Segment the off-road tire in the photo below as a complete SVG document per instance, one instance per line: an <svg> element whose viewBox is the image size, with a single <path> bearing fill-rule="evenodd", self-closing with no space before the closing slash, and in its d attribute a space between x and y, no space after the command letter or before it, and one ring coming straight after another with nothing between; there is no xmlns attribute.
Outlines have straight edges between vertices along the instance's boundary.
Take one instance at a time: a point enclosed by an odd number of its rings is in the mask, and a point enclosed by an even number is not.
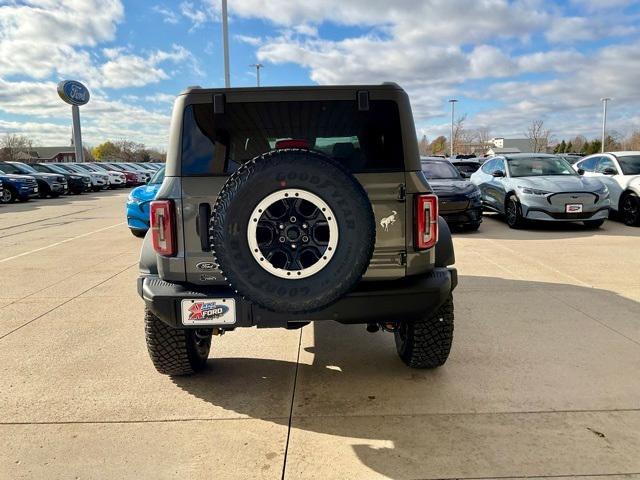
<svg viewBox="0 0 640 480"><path fill-rule="evenodd" d="M601 227L604 223L606 219L599 219L597 220L587 220L583 222L584 226L589 229L597 229Z"/></svg>
<svg viewBox="0 0 640 480"><path fill-rule="evenodd" d="M132 235L138 238L144 238L148 230L135 228L130 228Z"/></svg>
<svg viewBox="0 0 640 480"><path fill-rule="evenodd" d="M522 209L520 203L515 195L511 195L506 199L505 206L505 218L508 226L513 229L519 229L525 227L526 221L522 214Z"/></svg>
<svg viewBox="0 0 640 480"><path fill-rule="evenodd" d="M398 329L394 334L397 352L403 362L410 368L429 369L441 366L447 361L452 345L454 326L454 309L452 296L451 295L437 311L421 319L402 321Z"/></svg>
<svg viewBox="0 0 640 480"><path fill-rule="evenodd" d="M241 295L268 310L289 313L302 313L320 310L339 299L358 283L369 265L375 243L375 220L369 198L360 183L341 165L321 153L302 149L283 149L265 153L242 165L225 183L213 208L210 225L210 245L216 262L230 286ZM337 224L338 242L328 262L317 272L305 278L295 278L295 268L290 278L282 278L265 269L254 257L248 241L248 228L254 209L271 194L288 189L294 189L315 195L329 207ZM269 246L276 251L277 245Z"/></svg>
<svg viewBox="0 0 640 480"><path fill-rule="evenodd" d="M211 331L208 332L208 338L200 331L192 329L175 329L164 323L150 311L145 309L145 333L147 349L154 366L159 373L172 376L180 376L193 374L205 368L211 344Z"/></svg>

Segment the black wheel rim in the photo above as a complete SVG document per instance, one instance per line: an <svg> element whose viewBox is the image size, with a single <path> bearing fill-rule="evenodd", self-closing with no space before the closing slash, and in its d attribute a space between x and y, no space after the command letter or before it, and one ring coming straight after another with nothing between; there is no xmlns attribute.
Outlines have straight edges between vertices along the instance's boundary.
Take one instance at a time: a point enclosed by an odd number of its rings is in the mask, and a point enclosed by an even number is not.
<svg viewBox="0 0 640 480"><path fill-rule="evenodd" d="M506 212L507 222L510 225L514 225L517 221L517 217L518 215L517 210L517 206L514 200L510 200L508 203Z"/></svg>
<svg viewBox="0 0 640 480"><path fill-rule="evenodd" d="M635 198L630 196L624 199L623 206L623 214L624 222L629 225L634 225L638 223L639 211L638 203Z"/></svg>
<svg viewBox="0 0 640 480"><path fill-rule="evenodd" d="M327 204L316 196L307 192L292 189L286 191L273 201L266 199L258 205L251 217L248 233L249 246L254 257L263 268L282 278L303 278L312 272L318 271L326 265L335 251L337 240L337 225L335 216Z"/></svg>

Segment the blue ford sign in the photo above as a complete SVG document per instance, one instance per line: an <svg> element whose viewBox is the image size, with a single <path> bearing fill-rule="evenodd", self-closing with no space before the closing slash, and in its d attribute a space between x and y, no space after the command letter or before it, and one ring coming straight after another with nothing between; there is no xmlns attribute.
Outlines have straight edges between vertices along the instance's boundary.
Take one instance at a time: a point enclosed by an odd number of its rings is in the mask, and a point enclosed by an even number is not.
<svg viewBox="0 0 640 480"><path fill-rule="evenodd" d="M57 89L58 93L62 100L69 104L77 106L84 105L89 101L90 97L88 89L80 82L72 80L59 82Z"/></svg>

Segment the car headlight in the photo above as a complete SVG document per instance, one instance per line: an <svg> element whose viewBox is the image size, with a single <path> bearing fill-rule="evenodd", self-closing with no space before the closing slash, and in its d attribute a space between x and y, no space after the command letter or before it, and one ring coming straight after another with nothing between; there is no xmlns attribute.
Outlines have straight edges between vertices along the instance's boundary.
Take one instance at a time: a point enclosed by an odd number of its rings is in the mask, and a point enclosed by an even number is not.
<svg viewBox="0 0 640 480"><path fill-rule="evenodd" d="M519 186L518 185L518 189L520 189L522 193L526 195L545 196L551 193L551 192L546 191L527 187Z"/></svg>
<svg viewBox="0 0 640 480"><path fill-rule="evenodd" d="M601 196L604 196L610 193L606 185L602 184L602 186L594 192L597 194Z"/></svg>

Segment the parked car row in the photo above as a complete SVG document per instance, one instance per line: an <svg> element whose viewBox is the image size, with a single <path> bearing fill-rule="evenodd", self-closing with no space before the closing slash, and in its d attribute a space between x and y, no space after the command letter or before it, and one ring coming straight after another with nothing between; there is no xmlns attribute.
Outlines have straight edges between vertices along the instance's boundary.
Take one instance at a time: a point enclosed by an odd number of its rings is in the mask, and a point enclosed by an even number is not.
<svg viewBox="0 0 640 480"><path fill-rule="evenodd" d="M510 228L521 228L531 221L558 222L583 222L587 228L599 228L612 214L629 226L640 226L640 152L609 152L585 157L575 154L559 154L525 153L493 156L485 159L454 159L450 161L435 157L422 157L422 169L438 198L440 213L451 227L477 231L481 223L483 209L494 211L504 216Z"/></svg>
<svg viewBox="0 0 640 480"><path fill-rule="evenodd" d="M142 164L118 162L60 163L27 163L12 161L0 162L0 203L10 203L16 201L27 201L35 197L45 198L49 197L53 198L66 194L79 194L89 191L98 191L102 189L141 185L147 183L150 179L163 165L158 163L146 163Z"/></svg>
<svg viewBox="0 0 640 480"><path fill-rule="evenodd" d="M550 222L583 222L588 228L599 228L612 213L626 224L632 226L640 226L640 152L612 152L585 157L572 164L560 155L536 153L501 155L488 158L478 171L471 175L470 181L480 188L484 208L495 211L505 216L508 225L513 228L521 228L531 220Z"/></svg>

